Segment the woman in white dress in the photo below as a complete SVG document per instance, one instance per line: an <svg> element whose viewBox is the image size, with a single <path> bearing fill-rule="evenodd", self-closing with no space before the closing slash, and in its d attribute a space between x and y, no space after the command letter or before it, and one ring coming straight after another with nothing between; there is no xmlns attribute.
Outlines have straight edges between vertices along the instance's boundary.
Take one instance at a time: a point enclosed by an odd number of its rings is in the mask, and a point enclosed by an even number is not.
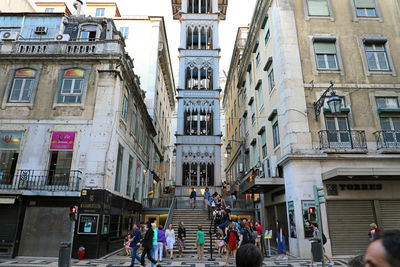
<svg viewBox="0 0 400 267"><path fill-rule="evenodd" d="M173 249L175 242L175 234L173 229L172 228L172 224L169 224L169 226L167 230L165 231L166 243L166 247L167 253L170 252L170 258L173 259Z"/></svg>

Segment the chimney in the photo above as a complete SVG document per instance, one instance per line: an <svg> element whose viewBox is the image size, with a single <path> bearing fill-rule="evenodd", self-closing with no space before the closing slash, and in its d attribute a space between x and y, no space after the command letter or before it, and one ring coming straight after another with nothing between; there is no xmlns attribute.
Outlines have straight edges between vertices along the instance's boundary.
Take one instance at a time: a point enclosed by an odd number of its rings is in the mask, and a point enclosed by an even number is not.
<svg viewBox="0 0 400 267"><path fill-rule="evenodd" d="M83 3L83 1L81 0L77 0L75 1L74 1L73 5L76 10L76 15L78 18L81 14L81 11Z"/></svg>

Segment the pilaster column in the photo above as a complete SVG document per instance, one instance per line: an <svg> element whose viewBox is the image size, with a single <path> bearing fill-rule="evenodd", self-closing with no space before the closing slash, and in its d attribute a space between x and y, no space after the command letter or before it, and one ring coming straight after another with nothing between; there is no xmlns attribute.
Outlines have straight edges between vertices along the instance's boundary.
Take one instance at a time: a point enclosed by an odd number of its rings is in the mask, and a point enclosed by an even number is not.
<svg viewBox="0 0 400 267"><path fill-rule="evenodd" d="M178 102L178 110L183 111L183 112L179 113L178 112L177 119L177 132L179 135L183 135L184 132L184 103L183 99L179 99Z"/></svg>
<svg viewBox="0 0 400 267"><path fill-rule="evenodd" d="M186 21L182 21L181 23L181 27L180 42L180 47L181 49L185 49L186 48L187 32L187 23Z"/></svg>
<svg viewBox="0 0 400 267"><path fill-rule="evenodd" d="M216 20L213 24L213 49L220 49L219 42L219 22L217 21Z"/></svg>
<svg viewBox="0 0 400 267"><path fill-rule="evenodd" d="M187 6L188 3L188 0L182 0L181 7L181 12L183 13L187 13L188 4Z"/></svg>
<svg viewBox="0 0 400 267"><path fill-rule="evenodd" d="M185 77L186 71L185 58L182 56L180 56L179 61L179 83L178 88L181 89L185 89Z"/></svg>
<svg viewBox="0 0 400 267"><path fill-rule="evenodd" d="M218 0L212 0L212 13L218 13Z"/></svg>

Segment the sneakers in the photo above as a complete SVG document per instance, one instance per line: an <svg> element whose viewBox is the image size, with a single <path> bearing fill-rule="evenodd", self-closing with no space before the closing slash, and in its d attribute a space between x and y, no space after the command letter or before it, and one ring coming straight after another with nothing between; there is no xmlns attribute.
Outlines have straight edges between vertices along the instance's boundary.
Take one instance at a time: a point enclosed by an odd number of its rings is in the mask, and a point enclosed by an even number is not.
<svg viewBox="0 0 400 267"><path fill-rule="evenodd" d="M284 260L288 260L288 258L289 257L285 256L280 259Z"/></svg>
<svg viewBox="0 0 400 267"><path fill-rule="evenodd" d="M330 263L329 261L329 267L333 267L334 263L332 260Z"/></svg>

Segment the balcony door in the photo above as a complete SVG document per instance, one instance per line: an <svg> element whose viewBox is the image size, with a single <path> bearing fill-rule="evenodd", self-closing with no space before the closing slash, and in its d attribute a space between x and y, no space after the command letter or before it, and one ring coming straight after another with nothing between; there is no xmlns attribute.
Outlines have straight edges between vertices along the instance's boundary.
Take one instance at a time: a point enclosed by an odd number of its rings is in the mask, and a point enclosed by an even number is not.
<svg viewBox="0 0 400 267"><path fill-rule="evenodd" d="M71 169L72 155L72 151L51 151L50 154L50 163L47 183L50 185L67 185L69 184L69 180Z"/></svg>
<svg viewBox="0 0 400 267"><path fill-rule="evenodd" d="M18 155L19 155L17 151L0 150L0 188L2 184L3 185L11 185L12 183L15 172L18 159Z"/></svg>
<svg viewBox="0 0 400 267"><path fill-rule="evenodd" d="M385 142L388 148L396 147L400 147L400 117L381 117L380 119L383 136Z"/></svg>
<svg viewBox="0 0 400 267"><path fill-rule="evenodd" d="M328 137L329 146L332 148L350 148L352 147L351 142L350 133L348 125L348 121L347 117L327 117L326 119L327 139Z"/></svg>

